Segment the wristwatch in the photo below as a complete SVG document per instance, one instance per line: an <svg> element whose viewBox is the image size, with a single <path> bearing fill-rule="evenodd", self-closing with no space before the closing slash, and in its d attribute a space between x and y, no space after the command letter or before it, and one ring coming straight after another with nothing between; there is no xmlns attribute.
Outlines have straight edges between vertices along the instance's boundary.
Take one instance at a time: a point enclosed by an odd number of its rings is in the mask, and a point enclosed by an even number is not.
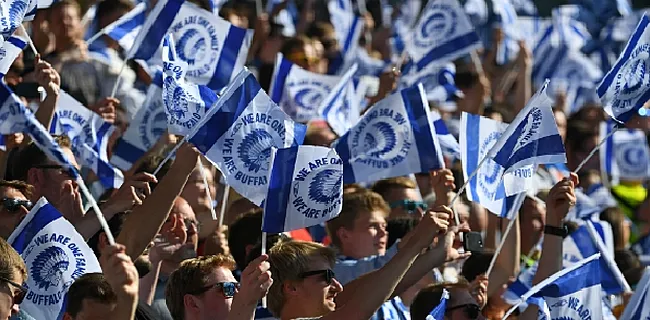
<svg viewBox="0 0 650 320"><path fill-rule="evenodd" d="M559 237L564 238L568 236L569 232L568 227L564 224L560 227L558 227L549 225L545 225L544 228L544 234L559 236Z"/></svg>

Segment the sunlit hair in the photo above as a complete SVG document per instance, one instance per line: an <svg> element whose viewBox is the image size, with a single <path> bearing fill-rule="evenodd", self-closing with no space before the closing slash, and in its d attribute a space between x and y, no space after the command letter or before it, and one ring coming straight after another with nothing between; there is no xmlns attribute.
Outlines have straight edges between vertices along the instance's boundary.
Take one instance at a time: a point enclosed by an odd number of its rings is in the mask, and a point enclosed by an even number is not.
<svg viewBox="0 0 650 320"><path fill-rule="evenodd" d="M344 193L343 198L343 204L341 213L335 218L326 223L328 233L332 240L333 245L340 248L341 242L336 232L342 227L349 230L353 230L355 220L363 213L369 214L369 213L377 211L381 212L386 218L390 212L390 208L383 198L377 193L367 190L357 191L359 192L348 193Z"/></svg>
<svg viewBox="0 0 650 320"><path fill-rule="evenodd" d="M21 257L5 239L0 238L0 277L11 280L17 281L14 277L15 272L18 272L22 277L25 281L27 278L27 269L25 263Z"/></svg>
<svg viewBox="0 0 650 320"><path fill-rule="evenodd" d="M395 189L416 189L417 185L415 181L408 177L393 177L395 178L384 179L376 182L373 186L371 190L381 195L385 200L390 192Z"/></svg>

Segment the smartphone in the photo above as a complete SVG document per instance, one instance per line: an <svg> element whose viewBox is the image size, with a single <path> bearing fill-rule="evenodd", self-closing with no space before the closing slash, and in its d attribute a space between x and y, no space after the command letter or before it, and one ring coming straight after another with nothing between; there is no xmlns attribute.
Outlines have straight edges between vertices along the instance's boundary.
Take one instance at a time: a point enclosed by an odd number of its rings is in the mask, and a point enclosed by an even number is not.
<svg viewBox="0 0 650 320"><path fill-rule="evenodd" d="M468 233L464 233L464 237L463 246L465 251L468 252L479 252L483 250L483 241L482 236L480 232L466 232Z"/></svg>
<svg viewBox="0 0 650 320"><path fill-rule="evenodd" d="M23 82L15 86L15 94L20 97L23 97L29 100L34 99L40 99L40 93L38 90L39 84L35 82Z"/></svg>

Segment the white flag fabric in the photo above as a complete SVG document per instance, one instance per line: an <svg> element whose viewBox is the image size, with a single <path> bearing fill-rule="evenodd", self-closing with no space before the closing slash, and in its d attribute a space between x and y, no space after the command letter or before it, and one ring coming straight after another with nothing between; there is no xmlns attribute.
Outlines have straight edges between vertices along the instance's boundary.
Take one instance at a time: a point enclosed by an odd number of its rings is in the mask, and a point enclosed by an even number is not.
<svg viewBox="0 0 650 320"><path fill-rule="evenodd" d="M469 180L467 196L472 201L480 204L495 214L502 215L507 204L506 196L513 196L518 193L524 192L534 187L534 167L529 165L510 173L506 173L502 180L500 175L502 170L499 164L488 158L483 163L473 178ZM463 112L461 116L460 142L461 152L461 161L465 181L477 169L478 165L501 136L506 129L508 125L488 118Z"/></svg>
<svg viewBox="0 0 650 320"><path fill-rule="evenodd" d="M640 108L650 99L650 75L649 71L650 59L650 20L646 14L644 14L637 27L619 58L613 67L605 76L597 89L598 96L603 100L606 112L614 119L619 122L624 123L637 113Z"/></svg>
<svg viewBox="0 0 650 320"><path fill-rule="evenodd" d="M436 1L430 1L424 9L418 22L410 36L410 41L406 41L411 56L416 62L417 68L421 69L430 63L435 62L444 62L451 61L481 47L482 47L479 37L473 28L470 21L457 0L438 0Z"/></svg>
<svg viewBox="0 0 650 320"><path fill-rule="evenodd" d="M359 102L355 91L353 80L353 76L357 70L357 66L355 63L343 76L338 84L332 90L328 96L323 101L318 111L329 124L332 129L337 135L342 136L352 127L356 124L360 116Z"/></svg>
<svg viewBox="0 0 650 320"><path fill-rule="evenodd" d="M73 225L64 218L45 198L41 198L7 240L22 257L27 267L28 276L25 285L29 290L20 308L36 319L62 319L65 308L68 290L74 281L86 273L102 272L96 257L81 235L77 233Z"/></svg>
<svg viewBox="0 0 650 320"><path fill-rule="evenodd" d="M152 80L152 84L149 86L144 104L135 115L128 128L114 147L111 161L114 165L123 170L129 170L134 163L150 149L152 148L159 139L167 130L167 117L162 98L162 72L158 71Z"/></svg>
<svg viewBox="0 0 650 320"><path fill-rule="evenodd" d="M650 293L649 295L650 287L650 267L646 267L642 278L636 287L636 289L633 295L630 299L620 320L633 320L642 319L646 320L650 318Z"/></svg>
<svg viewBox="0 0 650 320"><path fill-rule="evenodd" d="M271 147L284 148L302 144L306 130L306 126L294 122L268 97L255 78L248 70L243 70L225 91L216 104L208 112L202 121L186 136L223 174L228 185L257 205L261 204L266 195L270 165Z"/></svg>
<svg viewBox="0 0 650 320"><path fill-rule="evenodd" d="M602 170L615 181L626 180L643 181L650 178L650 150L648 143L647 136L640 130L623 128L616 131L613 135L608 138L602 146L599 153ZM600 140L604 139L617 126L614 121L600 123Z"/></svg>
<svg viewBox="0 0 650 320"><path fill-rule="evenodd" d="M444 161L438 139L434 132L432 121L422 86L418 85L413 87L401 90L378 102L365 113L357 124L335 143L335 148L343 161L344 171L344 183L350 183L372 181L415 173L426 172L436 169L444 168Z"/></svg>
<svg viewBox="0 0 650 320"><path fill-rule="evenodd" d="M122 184L124 180L123 174L120 170L113 167L109 162L107 150L109 140L115 129L115 127L101 118L101 116L87 108L64 91L61 91L51 126L51 133L58 135L65 135L69 137L71 141L71 148L76 158L82 166L89 168L97 175L101 183L107 188L119 188Z"/></svg>
<svg viewBox="0 0 650 320"><path fill-rule="evenodd" d="M493 3L493 8L497 22L497 26L502 29L503 35L502 40L499 44L496 54L496 61L498 65L504 65L516 59L519 53L519 47L518 43L522 38L522 34L518 26L517 19L518 19L516 11L511 1L507 0L495 0Z"/></svg>
<svg viewBox="0 0 650 320"><path fill-rule="evenodd" d="M188 69L188 63L177 57L176 53L175 44L171 34L167 34L163 41L163 86L162 97L167 115L169 134L185 135L204 117L206 112L213 104L217 100L217 96L206 86L193 84L185 80Z"/></svg>
<svg viewBox="0 0 650 320"><path fill-rule="evenodd" d="M460 159L461 154L460 150L461 150L459 143L453 135L449 131L444 121L437 110L431 110L431 115L435 132L438 137L440 146L441 146L444 155L449 158L456 159Z"/></svg>
<svg viewBox="0 0 650 320"><path fill-rule="evenodd" d="M0 34L4 40L9 39L17 28L25 21L31 21L35 13L37 0L9 0L0 2Z"/></svg>
<svg viewBox="0 0 650 320"><path fill-rule="evenodd" d="M28 40L20 36L16 35L11 35L2 45L0 49L0 78L6 75L14 61L23 50L26 46Z"/></svg>
<svg viewBox="0 0 650 320"><path fill-rule="evenodd" d="M103 29L102 32L114 40L118 42L125 52L129 52L131 49L138 34L142 28L146 18L146 2L141 2L134 7L131 11L121 17L116 21L112 23Z"/></svg>
<svg viewBox="0 0 650 320"><path fill-rule="evenodd" d="M272 100L280 106L284 112L291 116L294 121L305 123L312 119L320 117L319 112L319 107L337 84L342 80L341 76L324 75L311 72L305 70L286 59L281 54L277 54L275 68L269 92Z"/></svg>
<svg viewBox="0 0 650 320"><path fill-rule="evenodd" d="M419 70L411 63L406 63L403 68L403 74L400 80L400 88L406 88L412 86L418 83L422 83L427 96L428 101L434 102L439 105L443 105L447 102L454 102L455 97L463 97L462 91L456 87L454 78L456 73L456 69L454 63L434 64L430 64Z"/></svg>
<svg viewBox="0 0 650 320"><path fill-rule="evenodd" d="M270 233L280 233L321 224L339 215L342 207L343 183L343 166L340 158L334 149L316 146L295 146L290 148L278 149L273 149L268 189L264 206L264 215L262 227L262 231Z"/></svg>

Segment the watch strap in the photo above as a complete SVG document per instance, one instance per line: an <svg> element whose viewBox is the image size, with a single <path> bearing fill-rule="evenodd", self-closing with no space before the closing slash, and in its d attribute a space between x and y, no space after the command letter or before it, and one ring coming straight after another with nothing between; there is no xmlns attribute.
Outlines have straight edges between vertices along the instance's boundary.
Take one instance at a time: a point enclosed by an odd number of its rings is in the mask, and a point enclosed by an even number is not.
<svg viewBox="0 0 650 320"><path fill-rule="evenodd" d="M558 227L549 225L545 225L544 228L544 234L546 234L558 236L563 238L567 236L569 232L567 226L563 224L561 227Z"/></svg>

